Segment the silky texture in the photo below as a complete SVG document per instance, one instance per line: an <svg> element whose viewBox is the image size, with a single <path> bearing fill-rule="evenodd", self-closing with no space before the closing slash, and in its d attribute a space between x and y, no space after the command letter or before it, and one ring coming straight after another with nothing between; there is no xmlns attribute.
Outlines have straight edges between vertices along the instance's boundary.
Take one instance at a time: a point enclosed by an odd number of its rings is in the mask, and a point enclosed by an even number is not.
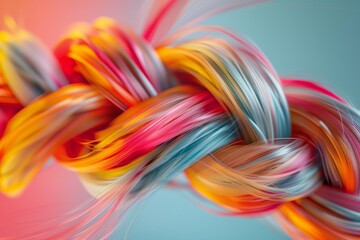
<svg viewBox="0 0 360 240"><path fill-rule="evenodd" d="M37 39L8 19L9 30L0 33L0 105L1 109L0 170L0 191L11 198L20 195L49 160L54 157L63 167L78 174L85 188L94 198L70 213L40 224L33 223L29 234L19 231L0 236L0 238L41 239L47 238L62 239L106 238L110 235L127 209L184 171L192 189L221 209L220 214L242 216L256 216L264 214L273 214L286 231L295 239L360 239L360 143L360 112L336 94L313 82L294 79L281 79L262 52L245 39L221 28L195 26L196 21L233 6L250 4L246 1L235 1L210 11L212 1L197 18L192 19L191 7L195 2L168 0L151 6L141 29L136 32L107 18L100 18L91 24L78 23L58 43L52 54Z"/></svg>

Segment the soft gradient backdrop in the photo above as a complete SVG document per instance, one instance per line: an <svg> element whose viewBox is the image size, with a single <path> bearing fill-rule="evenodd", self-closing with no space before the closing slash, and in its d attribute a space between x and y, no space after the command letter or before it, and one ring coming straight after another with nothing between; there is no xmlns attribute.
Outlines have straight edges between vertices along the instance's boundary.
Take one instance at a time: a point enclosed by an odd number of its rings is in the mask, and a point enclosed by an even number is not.
<svg viewBox="0 0 360 240"><path fill-rule="evenodd" d="M359 108L360 102L359 90L360 86L360 31L359 27L360 19L360 1L325 0L321 1L290 1L285 0L264 3L246 8L228 12L213 18L205 23L225 26L245 36L254 42L263 50L279 73L283 76L293 76L311 79L322 83L343 96ZM281 230L271 226L272 219L247 219L217 216L203 210L197 206L198 200L185 191L163 189L158 191L136 207L128 214L125 222L111 239L154 239L161 240L170 239L174 240L187 239L211 240L222 239L289 239ZM123 21L136 15L138 8L135 3L130 8L125 0L82 0L78 1L68 0L0 0L0 17L7 15L13 16L20 24L36 34L49 46L53 46L59 38L71 24L77 21L90 21L100 16L108 16ZM60 180L53 179L48 182L54 183L56 188L50 187L45 191L55 199L57 194L61 197L61 191L66 191L76 178L71 174L64 173L64 178ZM48 173L39 175L36 180L24 194L31 194L31 188L36 188L36 181L40 182L49 178ZM28 202L28 208L32 204L23 197L23 203ZM69 200L59 200L59 203ZM17 203L22 203L20 198Z"/></svg>

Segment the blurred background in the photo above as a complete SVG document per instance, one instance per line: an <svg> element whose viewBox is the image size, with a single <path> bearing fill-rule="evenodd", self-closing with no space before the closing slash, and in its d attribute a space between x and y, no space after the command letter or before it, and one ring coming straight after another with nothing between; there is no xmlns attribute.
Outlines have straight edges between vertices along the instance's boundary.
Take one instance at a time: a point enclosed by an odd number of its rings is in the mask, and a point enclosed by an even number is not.
<svg viewBox="0 0 360 240"><path fill-rule="evenodd" d="M311 79L325 85L339 94L359 108L360 104L360 25L360 1L325 0L311 1L280 0L267 2L227 12L208 20L204 24L224 26L254 42L267 56L281 76ZM161 240L170 239L174 240L187 239L209 240L224 239L290 239L274 225L272 218L243 218L218 216L202 209L196 204L200 202L188 192L163 188L159 190L137 206L127 215L124 222L111 239L126 239L131 240L154 239ZM11 15L22 26L34 33L49 46L53 46L56 42L74 22L81 21L89 22L100 16L107 16L134 26L133 17L139 18L138 11L142 1L124 0L19 0L0 0L0 18ZM35 205L40 208L44 206L43 199L50 195L57 204L66 203L73 206L80 201L61 198L63 191L78 191L79 187L76 176L64 170L62 178L51 178L51 173L43 171L21 197L12 203L25 208ZM6 200L4 196L0 196L0 212L3 212ZM38 189L37 184L46 180L49 186ZM43 196L35 198L36 193ZM62 168L55 165L50 168Z"/></svg>

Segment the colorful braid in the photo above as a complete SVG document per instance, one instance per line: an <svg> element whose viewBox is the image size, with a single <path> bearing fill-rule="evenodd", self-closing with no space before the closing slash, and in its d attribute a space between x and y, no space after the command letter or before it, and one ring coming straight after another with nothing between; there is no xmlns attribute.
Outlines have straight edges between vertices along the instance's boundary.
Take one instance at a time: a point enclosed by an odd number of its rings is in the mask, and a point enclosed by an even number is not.
<svg viewBox="0 0 360 240"><path fill-rule="evenodd" d="M53 157L65 168L78 173L84 186L96 199L73 213L43 224L33 224L29 234L19 231L4 234L0 229L0 238L38 239L107 238L127 209L160 186L170 182L178 175L184 172L192 189L230 215L251 216L272 213L291 237L298 239L360 239L360 111L318 83L295 79L281 79L261 51L246 40L221 28L196 26L192 20L187 1L167 0L152 9L141 32L137 33L106 18L100 18L92 24L77 24L58 44L52 53L28 32L16 26L12 20L7 20L8 30L0 33L0 192L10 197L16 197L22 193L40 170ZM203 12L199 19L226 8ZM112 226L104 233L103 226ZM249 4L241 0L238 5Z"/></svg>

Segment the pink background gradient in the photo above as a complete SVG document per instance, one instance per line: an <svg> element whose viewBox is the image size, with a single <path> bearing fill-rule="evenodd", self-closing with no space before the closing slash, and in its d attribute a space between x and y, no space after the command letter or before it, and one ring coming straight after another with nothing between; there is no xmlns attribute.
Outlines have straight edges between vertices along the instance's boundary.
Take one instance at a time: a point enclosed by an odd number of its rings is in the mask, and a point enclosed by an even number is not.
<svg viewBox="0 0 360 240"><path fill-rule="evenodd" d="M91 1L83 0L0 0L0 27L2 22L1 18L5 16L11 16L17 21L20 26L24 27L35 34L47 44L47 45L52 46L65 34L67 29L73 24L80 21L90 22L101 16L105 16L110 17L118 21L130 26L134 24L134 21L131 21L135 14L140 7L142 1L136 0L93 0Z"/></svg>

